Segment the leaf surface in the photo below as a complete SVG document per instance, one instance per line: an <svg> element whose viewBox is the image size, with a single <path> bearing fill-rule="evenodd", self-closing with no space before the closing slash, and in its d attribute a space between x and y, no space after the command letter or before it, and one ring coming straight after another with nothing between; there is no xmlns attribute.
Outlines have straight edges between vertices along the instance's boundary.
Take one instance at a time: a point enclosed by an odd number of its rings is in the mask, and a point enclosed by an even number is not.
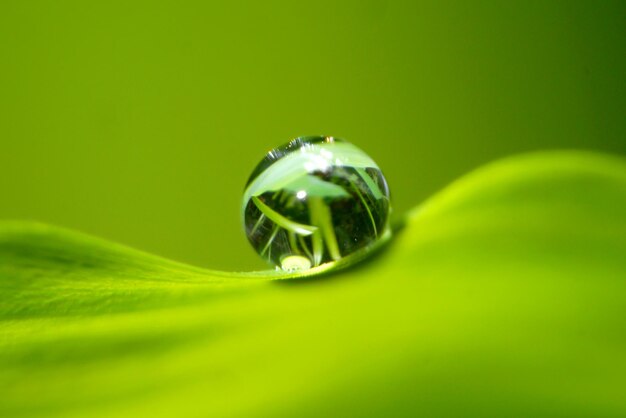
<svg viewBox="0 0 626 418"><path fill-rule="evenodd" d="M626 300L626 163L620 158L581 152L553 152L516 157L496 162L460 179L406 216L404 227L382 251L350 269L302 278L279 272L235 273L209 271L173 262L95 238L51 226L19 222L0 222L0 416L18 417L311 416L626 416Z"/></svg>

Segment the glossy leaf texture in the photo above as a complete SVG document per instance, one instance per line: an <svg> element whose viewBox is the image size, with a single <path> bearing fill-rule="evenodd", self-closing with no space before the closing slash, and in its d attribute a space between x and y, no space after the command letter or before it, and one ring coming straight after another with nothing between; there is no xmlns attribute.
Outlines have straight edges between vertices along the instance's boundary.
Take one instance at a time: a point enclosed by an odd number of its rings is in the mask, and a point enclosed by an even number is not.
<svg viewBox="0 0 626 418"><path fill-rule="evenodd" d="M33 223L9 222L0 223L0 415L10 417L171 417L472 416L626 416L626 300L626 164L622 158L582 152L552 152L519 156L493 163L460 179L406 216L404 227L385 248L352 268L301 278L276 272L232 273L209 271L184 265L70 231Z"/></svg>

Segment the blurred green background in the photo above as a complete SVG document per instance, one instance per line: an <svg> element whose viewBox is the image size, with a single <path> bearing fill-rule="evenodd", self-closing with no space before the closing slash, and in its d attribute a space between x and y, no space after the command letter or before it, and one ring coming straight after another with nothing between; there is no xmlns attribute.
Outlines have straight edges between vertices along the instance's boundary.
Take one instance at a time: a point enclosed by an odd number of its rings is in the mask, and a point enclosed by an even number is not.
<svg viewBox="0 0 626 418"><path fill-rule="evenodd" d="M181 261L226 270L258 269L265 266L245 240L240 223L240 199L247 176L267 150L301 134L331 134L353 141L377 160L391 184L396 213L402 213L470 169L501 156L535 149L580 148L626 152L626 1L415 2L377 1L322 2L44 1L3 0L0 11L0 218L33 219L77 229Z"/></svg>

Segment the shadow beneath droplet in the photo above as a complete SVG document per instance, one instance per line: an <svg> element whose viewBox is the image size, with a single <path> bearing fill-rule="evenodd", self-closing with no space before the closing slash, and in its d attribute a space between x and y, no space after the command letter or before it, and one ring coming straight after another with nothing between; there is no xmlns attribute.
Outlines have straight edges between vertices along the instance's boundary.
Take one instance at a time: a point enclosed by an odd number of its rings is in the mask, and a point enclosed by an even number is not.
<svg viewBox="0 0 626 418"><path fill-rule="evenodd" d="M273 283L280 286L292 286L307 285L321 283L326 283L331 280L336 280L342 277L358 277L358 272L368 268L374 263L388 253L395 244L396 239L402 232L406 224L406 220L402 217L391 222L390 227L392 231L391 238L370 252L361 260L352 265L343 266L308 276L298 277L288 279L276 280ZM347 276L348 271L351 274Z"/></svg>

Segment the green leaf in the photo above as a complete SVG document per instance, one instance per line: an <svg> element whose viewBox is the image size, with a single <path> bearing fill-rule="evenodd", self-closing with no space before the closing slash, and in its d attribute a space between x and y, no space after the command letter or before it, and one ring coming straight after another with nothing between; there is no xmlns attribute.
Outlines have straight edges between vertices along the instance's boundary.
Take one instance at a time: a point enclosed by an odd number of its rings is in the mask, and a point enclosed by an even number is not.
<svg viewBox="0 0 626 418"><path fill-rule="evenodd" d="M309 235L316 231L318 227L298 223L290 220L263 203L259 198L253 196L252 201L260 211L277 225L291 232L303 235Z"/></svg>
<svg viewBox="0 0 626 418"><path fill-rule="evenodd" d="M626 163L620 158L578 152L557 152L517 157L497 162L462 178L407 215L403 229L382 252L349 270L296 280L276 280L295 276L279 272L233 273L209 271L169 261L91 237L40 224L9 222L0 224L0 415L8 417L111 417L280 416L291 417L354 416L626 416L626 332Z"/></svg>
<svg viewBox="0 0 626 418"><path fill-rule="evenodd" d="M307 147L307 153L294 152L274 162L271 170L266 170L258 175L244 192L244 203L254 196L259 196L268 191L277 191L285 188L296 179L305 178L309 172L307 165L317 162L311 159L312 154L318 158L317 163L327 166L331 161L338 166L347 166L359 168L378 167L372 159L352 144L345 142L336 142L325 144L324 148L314 144Z"/></svg>
<svg viewBox="0 0 626 418"><path fill-rule="evenodd" d="M350 195L343 187L333 183L322 180L313 175L304 175L293 179L292 181L284 186L284 189L296 194L298 191L305 190L308 196L311 196L323 198L334 198L349 197Z"/></svg>

